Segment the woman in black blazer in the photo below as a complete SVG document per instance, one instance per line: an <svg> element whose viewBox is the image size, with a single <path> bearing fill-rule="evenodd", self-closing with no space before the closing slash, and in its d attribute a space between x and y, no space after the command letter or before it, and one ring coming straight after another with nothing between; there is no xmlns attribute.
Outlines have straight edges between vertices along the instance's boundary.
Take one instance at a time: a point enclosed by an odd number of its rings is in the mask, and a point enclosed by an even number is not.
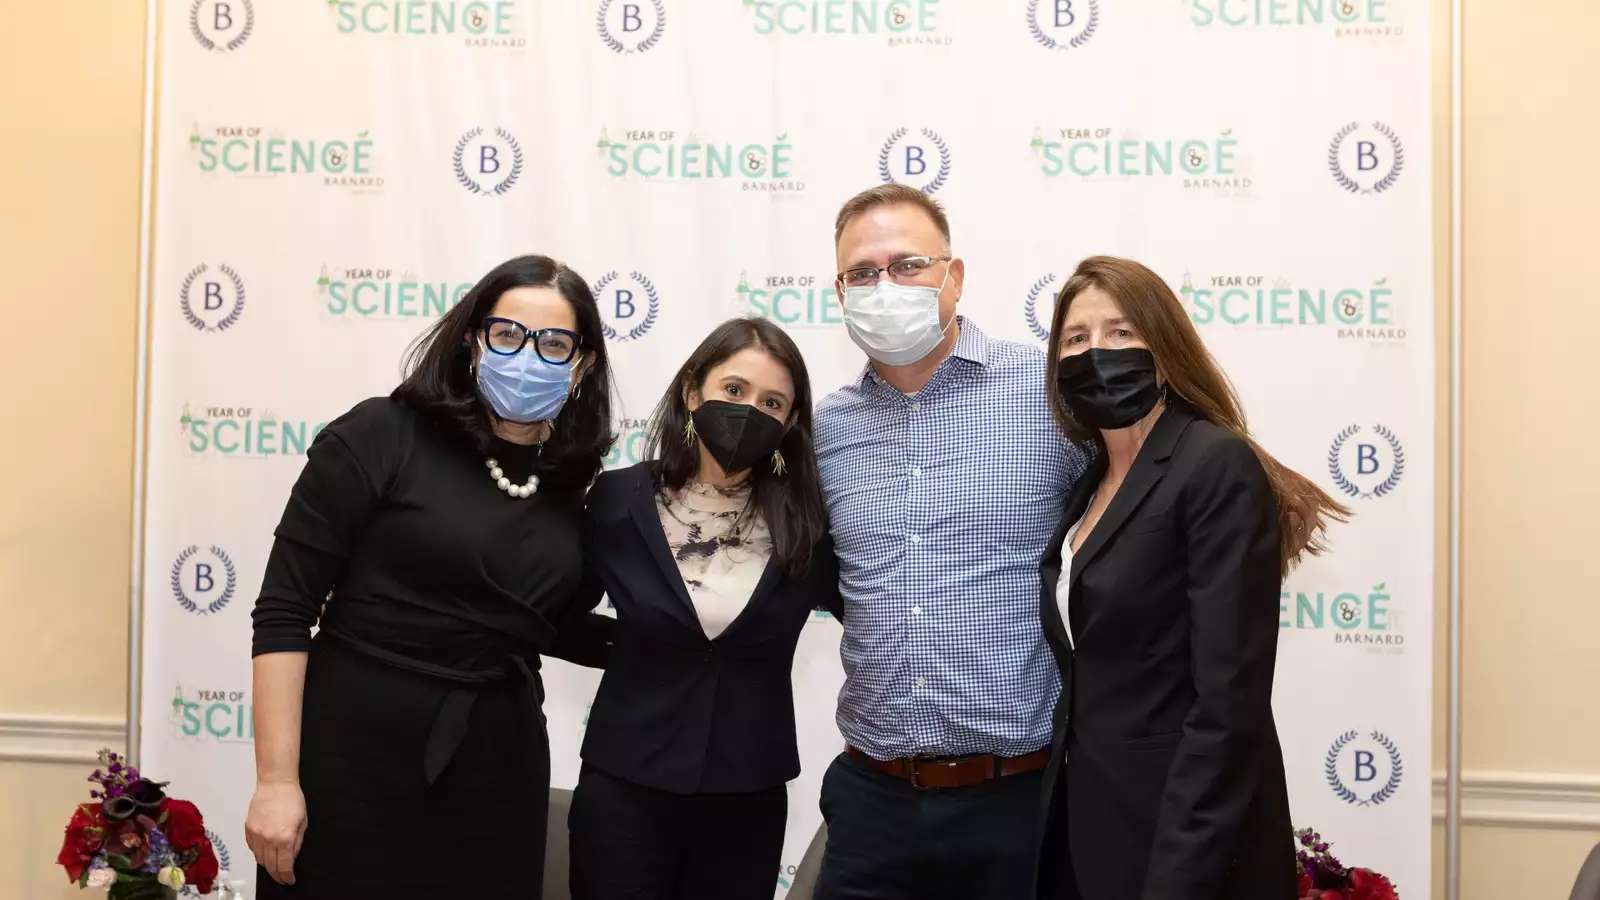
<svg viewBox="0 0 1600 900"><path fill-rule="evenodd" d="M1081 264L1058 296L1049 348L1052 409L1069 436L1094 446L1093 466L1068 497L1063 519L1041 562L1043 627L1064 676L1046 782L1040 896L1090 900L1293 900L1296 883L1285 775L1270 705L1282 574L1304 551L1320 552L1326 520L1347 518L1348 512L1305 478L1282 466L1249 438L1237 398L1169 287L1148 268L1128 260L1092 256Z"/></svg>
<svg viewBox="0 0 1600 900"><path fill-rule="evenodd" d="M587 723L582 769L571 812L571 883L575 900L770 898L775 890L787 815L786 783L800 773L790 672L799 634L816 607L839 612L836 563L827 534L812 445L810 387L801 352L780 328L763 320L735 319L714 329L675 376L652 419L651 462L601 475L590 492L584 527L584 556L590 582L585 602L593 607L603 588L617 611L605 673Z"/></svg>

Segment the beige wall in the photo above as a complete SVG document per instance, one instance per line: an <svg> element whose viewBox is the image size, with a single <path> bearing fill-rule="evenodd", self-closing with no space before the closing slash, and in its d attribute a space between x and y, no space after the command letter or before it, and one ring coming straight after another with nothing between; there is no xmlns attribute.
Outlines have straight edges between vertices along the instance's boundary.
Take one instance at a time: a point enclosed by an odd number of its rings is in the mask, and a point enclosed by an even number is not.
<svg viewBox="0 0 1600 900"><path fill-rule="evenodd" d="M37 3L15 10L0 38L0 271L6 274L7 351L0 354L0 382L9 385L3 406L6 437L0 445L0 611L7 628L0 660L0 723L35 714L101 719L124 718L134 405L134 363L144 4L125 0L111 4ZM88 799L85 765L18 762L0 756L0 896L33 900L78 896L52 861L72 805Z"/></svg>
<svg viewBox="0 0 1600 900"><path fill-rule="evenodd" d="M1476 772L1600 776L1600 721L1589 695L1600 682L1600 644L1587 613L1600 587L1600 564L1587 511L1600 505L1600 482L1584 452L1600 444L1596 394L1583 359L1600 329L1600 184L1593 161L1600 145L1600 15L1584 0L1540 0L1523 4L1465 0L1465 337L1466 765L1470 800ZM72 4L35 4L25 27L0 31L0 84L6 84L0 145L0 265L13 289L11 347L0 359L0 373L14 389L5 404L7 425L36 439L0 444L0 609L11 627L0 660L0 730L19 716L121 717L124 703L126 606L131 501L138 183L144 3L98 4L91 26ZM75 897L51 863L67 810L86 788L81 765L16 761L0 752L0 897ZM1573 873L1600 831L1469 826L1463 838L1465 899L1564 898ZM1448 286L1447 16L1436 0L1437 187L1441 304ZM100 350L92 366L62 366L54 335L65 311L76 313L72 339ZM1443 768L1444 642L1440 637L1435 764Z"/></svg>
<svg viewBox="0 0 1600 900"><path fill-rule="evenodd" d="M1593 605L1600 594L1599 530L1590 511L1600 505L1600 480L1590 456L1600 444L1599 404L1590 363L1600 324L1600 223L1600 179L1594 174L1600 137L1600 12L1588 0L1539 0L1519 4L1465 0L1463 151L1464 155L1464 546L1465 572L1464 765L1470 787L1474 772L1549 773L1559 776L1600 776L1600 719L1593 697L1600 680L1600 639L1593 630ZM1565 898L1583 856L1600 838L1600 826L1586 831L1469 826L1462 837L1464 898Z"/></svg>
<svg viewBox="0 0 1600 900"><path fill-rule="evenodd" d="M1600 443L1594 341L1600 328L1600 69L1600 13L1589 0L1541 0L1510 13L1502 3L1470 2L1464 88L1465 221L1466 485L1465 555L1471 596L1467 626L1472 637L1465 698L1467 765L1473 768L1600 772L1600 717L1583 714L1600 682L1600 640L1589 628L1600 583L1599 529L1590 511L1600 507L1600 476L1590 455Z"/></svg>

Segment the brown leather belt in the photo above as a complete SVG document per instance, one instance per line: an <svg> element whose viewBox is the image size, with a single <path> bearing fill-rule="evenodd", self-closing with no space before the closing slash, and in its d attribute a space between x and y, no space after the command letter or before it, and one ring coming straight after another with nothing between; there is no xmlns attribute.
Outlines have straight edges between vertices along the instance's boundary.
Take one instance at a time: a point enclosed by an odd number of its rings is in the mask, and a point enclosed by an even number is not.
<svg viewBox="0 0 1600 900"><path fill-rule="evenodd" d="M846 752L850 757L879 772L908 781L917 789L947 789L973 786L1001 777L1038 771L1047 767L1050 754L1049 747L1021 756L1005 757L990 754L956 757L877 759L852 746L846 746Z"/></svg>

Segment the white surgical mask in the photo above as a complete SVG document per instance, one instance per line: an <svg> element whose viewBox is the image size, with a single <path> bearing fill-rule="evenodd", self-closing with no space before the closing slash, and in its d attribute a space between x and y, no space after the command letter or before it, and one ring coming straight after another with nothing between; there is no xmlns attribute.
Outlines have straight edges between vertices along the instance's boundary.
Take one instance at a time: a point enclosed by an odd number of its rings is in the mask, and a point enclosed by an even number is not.
<svg viewBox="0 0 1600 900"><path fill-rule="evenodd" d="M845 287L844 292L844 316L850 338L873 360L887 366L903 366L915 363L927 356L943 339L948 326L940 325L939 298L949 274L949 266L939 287L902 285L883 277L872 287Z"/></svg>

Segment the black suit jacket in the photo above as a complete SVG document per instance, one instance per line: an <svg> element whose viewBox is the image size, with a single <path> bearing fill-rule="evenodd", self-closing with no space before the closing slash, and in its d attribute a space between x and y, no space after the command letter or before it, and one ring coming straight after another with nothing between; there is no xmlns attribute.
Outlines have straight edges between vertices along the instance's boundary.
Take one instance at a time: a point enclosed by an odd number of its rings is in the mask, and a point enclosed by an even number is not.
<svg viewBox="0 0 1600 900"><path fill-rule="evenodd" d="M836 559L829 538L818 543L805 576L791 579L776 563L769 563L743 612L714 640L706 637L661 527L657 507L654 462L601 474L590 491L584 529L586 588L580 606L593 609L603 588L617 610L602 682L591 710L582 749L584 762L627 781L679 794L753 792L782 784L800 774L791 678L792 661L801 630L817 607L841 616Z"/></svg>
<svg viewBox="0 0 1600 900"><path fill-rule="evenodd" d="M1062 546L1067 530L1082 517L1107 468L1103 448L1066 503L1065 515L1041 563L1044 632L1063 672L1064 688L1056 711L1052 758L1045 777L1045 835L1040 870L1049 895L1090 900L1293 900L1296 885L1285 775L1270 704L1279 623L1280 565L1276 501L1258 459L1245 440L1204 420L1183 400L1174 398L1148 437L1114 499L1071 562L1069 608L1075 649L1069 645L1056 600ZM1069 862L1077 889L1058 887Z"/></svg>

